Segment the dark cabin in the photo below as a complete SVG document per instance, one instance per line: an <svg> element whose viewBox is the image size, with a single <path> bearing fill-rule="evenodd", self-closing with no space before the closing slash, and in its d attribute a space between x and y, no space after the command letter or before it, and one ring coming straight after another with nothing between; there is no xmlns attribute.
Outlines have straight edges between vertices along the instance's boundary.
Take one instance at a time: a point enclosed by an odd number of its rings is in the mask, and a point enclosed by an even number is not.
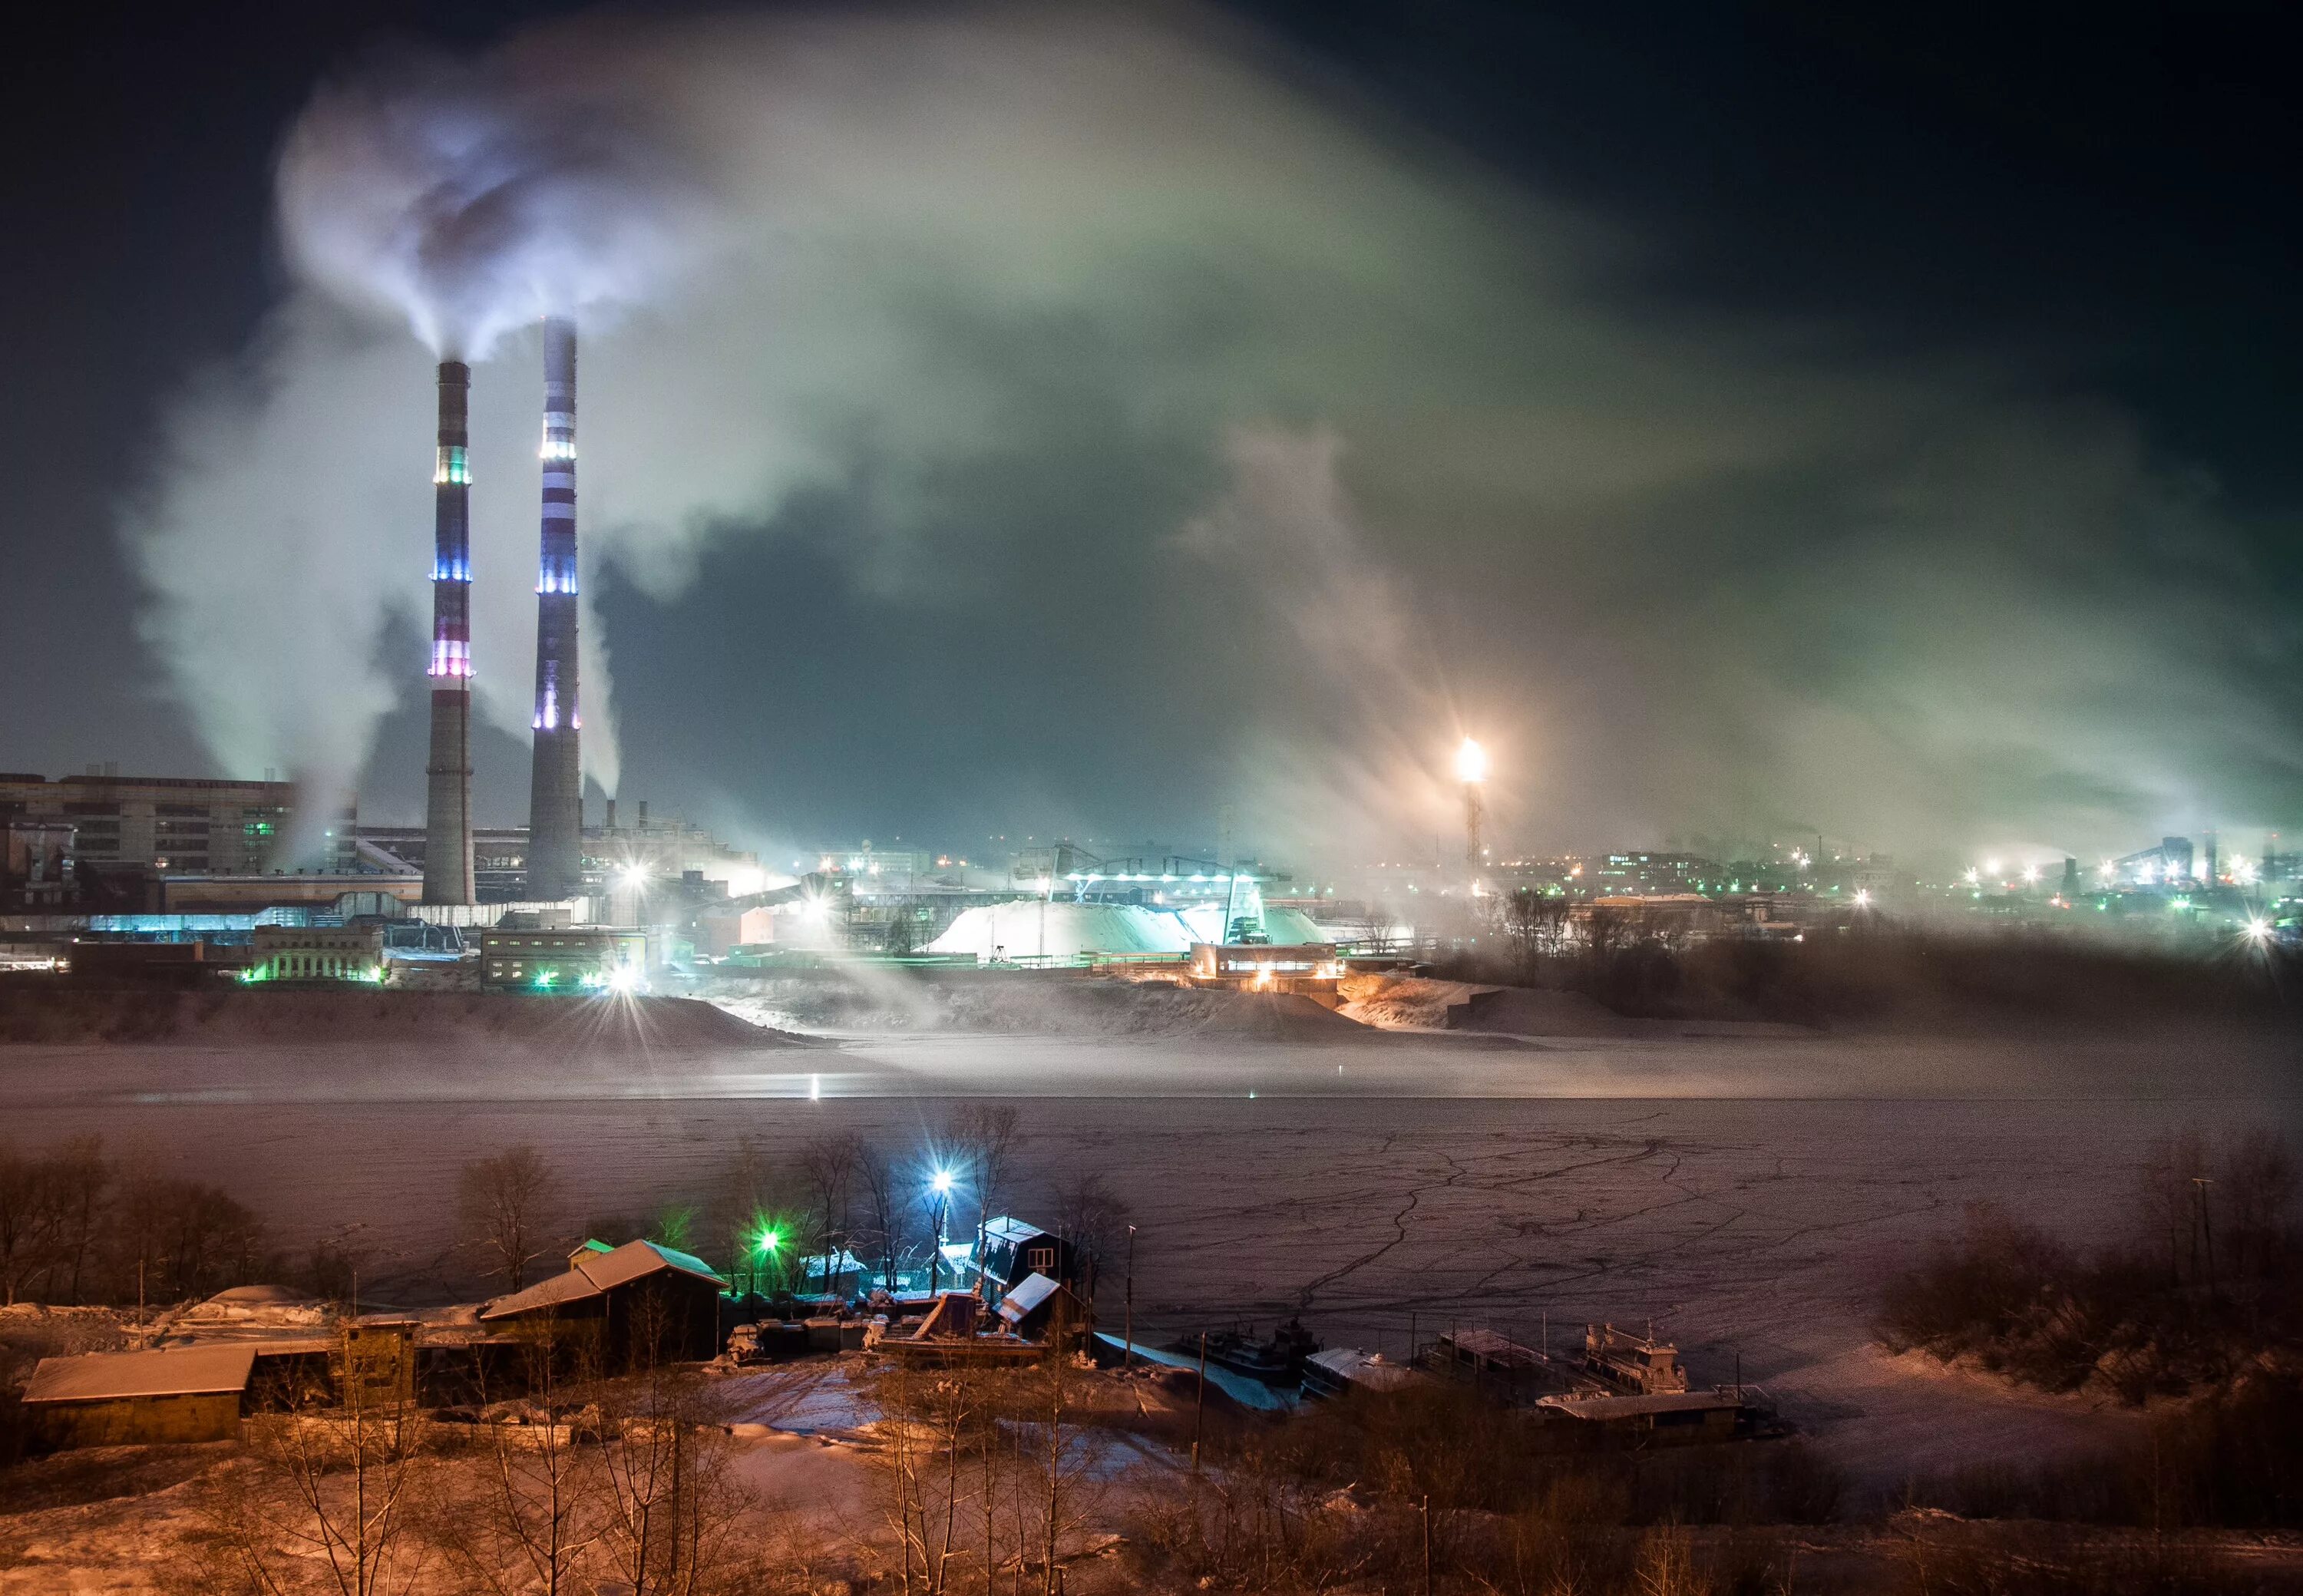
<svg viewBox="0 0 2303 1596"><path fill-rule="evenodd" d="M654 1243L637 1240L612 1248L594 1240L571 1254L568 1271L485 1305L478 1317L492 1332L547 1332L572 1342L595 1341L603 1368L618 1372L656 1362L705 1361L720 1351L720 1298L727 1282L697 1257Z"/></svg>
<svg viewBox="0 0 2303 1596"><path fill-rule="evenodd" d="M1036 1272L1076 1289L1074 1249L1067 1241L1025 1220L1010 1216L1000 1216L985 1223L982 1270L995 1288L995 1299L1006 1297Z"/></svg>

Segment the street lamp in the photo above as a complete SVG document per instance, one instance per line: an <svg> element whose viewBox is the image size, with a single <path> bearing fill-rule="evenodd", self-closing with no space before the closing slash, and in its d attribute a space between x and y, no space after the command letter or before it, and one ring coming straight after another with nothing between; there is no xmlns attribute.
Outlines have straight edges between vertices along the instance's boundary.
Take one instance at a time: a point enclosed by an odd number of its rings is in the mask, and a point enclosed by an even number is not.
<svg viewBox="0 0 2303 1596"><path fill-rule="evenodd" d="M1460 746L1455 757L1455 773L1463 788L1465 820L1466 867L1476 875L1481 862L1481 830L1483 815L1482 787L1489 773L1489 756L1480 743L1467 736Z"/></svg>
<svg viewBox="0 0 2303 1596"><path fill-rule="evenodd" d="M933 1174L930 1188L936 1200L936 1221L933 1249L931 1261L931 1293L940 1290L940 1271L942 1260L949 1200L954 1182L949 1171L939 1168Z"/></svg>
<svg viewBox="0 0 2303 1596"><path fill-rule="evenodd" d="M772 1267L780 1265L779 1252L781 1238L779 1229L772 1226L764 1226L755 1241L755 1253ZM758 1287L757 1271L755 1267L754 1284L755 1294Z"/></svg>
<svg viewBox="0 0 2303 1596"><path fill-rule="evenodd" d="M1129 1223L1126 1227L1127 1254L1125 1298L1125 1345L1123 1372L1132 1371L1133 1340L1133 1262L1137 1226Z"/></svg>

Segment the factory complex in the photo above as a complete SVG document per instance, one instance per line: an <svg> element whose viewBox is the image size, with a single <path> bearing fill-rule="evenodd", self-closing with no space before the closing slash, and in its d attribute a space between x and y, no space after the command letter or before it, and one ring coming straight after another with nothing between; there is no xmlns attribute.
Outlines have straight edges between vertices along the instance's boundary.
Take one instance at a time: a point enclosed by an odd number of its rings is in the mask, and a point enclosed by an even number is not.
<svg viewBox="0 0 2303 1596"><path fill-rule="evenodd" d="M2254 859L2175 835L2089 869L2070 857L1986 858L1933 878L1826 841L1499 859L1487 839L1488 753L1467 737L1455 755L1464 832L1413 863L1379 863L1324 883L1236 854L1227 839L1213 849L1063 840L1026 846L990 863L914 848L832 847L774 871L697 825L607 802L597 825L585 817L578 670L577 326L570 318L544 318L530 806L526 826L480 828L473 816L469 367L452 358L437 366L426 809L422 826L375 825L342 799L316 806L291 781L123 775L107 764L75 775L0 774L6 852L0 881L0 966L177 981L319 982L589 992L637 991L668 972L791 967L860 959L1017 968L1138 968L1191 983L1331 995L1349 960L1413 961L1499 941L1539 951L1727 937L1793 942L1889 916L2175 933L2236 932L2262 942L2296 941L2303 857L2270 838Z"/></svg>

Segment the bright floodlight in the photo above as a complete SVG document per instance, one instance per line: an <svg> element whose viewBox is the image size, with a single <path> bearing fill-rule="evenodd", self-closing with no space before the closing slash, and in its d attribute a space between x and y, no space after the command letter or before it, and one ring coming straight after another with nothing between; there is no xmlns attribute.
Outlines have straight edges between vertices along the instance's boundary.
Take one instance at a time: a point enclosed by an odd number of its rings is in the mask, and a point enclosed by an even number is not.
<svg viewBox="0 0 2303 1596"><path fill-rule="evenodd" d="M2040 867L2036 864L2027 864L2022 869L2022 877L2028 882L2037 882L2040 878Z"/></svg>
<svg viewBox="0 0 2303 1596"><path fill-rule="evenodd" d="M620 994L628 994L634 991L637 983L637 972L628 965L617 967L609 974L606 984L612 992Z"/></svg>
<svg viewBox="0 0 2303 1596"><path fill-rule="evenodd" d="M649 878L649 873L644 865L633 863L623 866L620 873L620 879L626 887L635 889L644 886Z"/></svg>
<svg viewBox="0 0 2303 1596"><path fill-rule="evenodd" d="M2247 925L2245 933L2249 940L2259 943L2267 941L2271 935L2272 926L2266 919L2258 916L2250 918Z"/></svg>
<svg viewBox="0 0 2303 1596"><path fill-rule="evenodd" d="M772 1227L763 1230L758 1239L758 1250L764 1254L771 1254L777 1251L780 1242L780 1232Z"/></svg>
<svg viewBox="0 0 2303 1596"><path fill-rule="evenodd" d="M1854 902L1859 907L1868 907L1872 899L1872 895L1868 888L1858 890L1854 896Z"/></svg>
<svg viewBox="0 0 2303 1596"><path fill-rule="evenodd" d="M2001 862L1995 859L1989 859L1985 862L1983 868L1987 875L1995 878L1999 877L2001 874Z"/></svg>
<svg viewBox="0 0 2303 1596"><path fill-rule="evenodd" d="M939 1170L934 1172L932 1182L932 1188L939 1195L948 1195L951 1191L954 1183L952 1175L948 1170Z"/></svg>
<svg viewBox="0 0 2303 1596"><path fill-rule="evenodd" d="M1979 880L1979 873L1978 869L1971 867L1965 872L1965 879L1970 885L1978 884Z"/></svg>
<svg viewBox="0 0 2303 1596"><path fill-rule="evenodd" d="M1489 757L1483 748L1475 739L1466 737L1459 747L1455 763L1458 780L1467 784L1484 781L1488 777L1489 767Z"/></svg>

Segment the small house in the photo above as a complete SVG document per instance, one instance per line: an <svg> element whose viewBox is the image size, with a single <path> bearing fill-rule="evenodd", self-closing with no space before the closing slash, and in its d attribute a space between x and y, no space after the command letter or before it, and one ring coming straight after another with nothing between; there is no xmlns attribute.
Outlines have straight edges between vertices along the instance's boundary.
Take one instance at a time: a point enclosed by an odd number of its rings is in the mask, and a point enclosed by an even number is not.
<svg viewBox="0 0 2303 1596"><path fill-rule="evenodd" d="M1067 1241L1028 1221L1008 1215L988 1220L983 1228L982 1273L1001 1298L1017 1288L1032 1274L1042 1274L1060 1284L1075 1284L1073 1247Z"/></svg>
<svg viewBox="0 0 2303 1596"><path fill-rule="evenodd" d="M21 1400L44 1443L59 1448L218 1440L236 1438L256 1355L254 1345L235 1343L42 1358Z"/></svg>
<svg viewBox="0 0 2303 1596"><path fill-rule="evenodd" d="M728 1282L699 1258L653 1242L635 1241L615 1247L590 1240L571 1254L567 1271L484 1305L479 1322L492 1331L544 1330L595 1340L604 1366L619 1369L657 1358L682 1361L707 1361L720 1351L720 1297Z"/></svg>
<svg viewBox="0 0 2303 1596"><path fill-rule="evenodd" d="M1079 1336L1087 1326L1087 1317L1081 1301L1069 1288L1047 1274L1033 1272L1001 1299L996 1315L1010 1332L1025 1340L1060 1346Z"/></svg>

